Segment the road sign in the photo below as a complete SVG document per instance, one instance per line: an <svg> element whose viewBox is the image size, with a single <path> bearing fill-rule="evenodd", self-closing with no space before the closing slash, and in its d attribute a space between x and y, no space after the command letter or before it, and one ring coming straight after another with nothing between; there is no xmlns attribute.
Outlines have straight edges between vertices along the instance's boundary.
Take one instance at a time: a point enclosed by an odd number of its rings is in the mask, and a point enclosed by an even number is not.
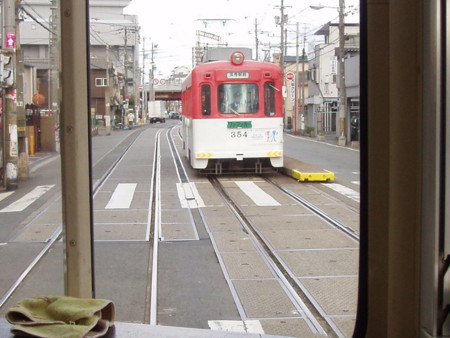
<svg viewBox="0 0 450 338"><path fill-rule="evenodd" d="M286 73L286 79L290 81L294 80L294 76L295 77L293 72L290 72Z"/></svg>
<svg viewBox="0 0 450 338"><path fill-rule="evenodd" d="M153 85L158 85L159 84L159 80L157 79L153 79Z"/></svg>
<svg viewBox="0 0 450 338"><path fill-rule="evenodd" d="M5 47L8 48L15 48L16 46L16 36L15 32L6 32L6 43Z"/></svg>

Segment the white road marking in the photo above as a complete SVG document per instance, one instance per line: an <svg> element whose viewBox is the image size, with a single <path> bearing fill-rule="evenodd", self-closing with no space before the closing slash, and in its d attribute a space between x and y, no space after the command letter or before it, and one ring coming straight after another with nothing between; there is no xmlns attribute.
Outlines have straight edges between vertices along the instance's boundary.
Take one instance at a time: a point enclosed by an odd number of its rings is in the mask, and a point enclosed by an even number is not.
<svg viewBox="0 0 450 338"><path fill-rule="evenodd" d="M13 191L9 192L0 193L0 201L1 201L9 196L15 192Z"/></svg>
<svg viewBox="0 0 450 338"><path fill-rule="evenodd" d="M205 207L204 202L199 193L194 182L190 182L188 183L176 183L179 198L182 208L194 208Z"/></svg>
<svg viewBox="0 0 450 338"><path fill-rule="evenodd" d="M261 206L276 206L281 205L276 200L259 187L252 181L234 181L237 186L250 198L251 198L256 205Z"/></svg>
<svg viewBox="0 0 450 338"><path fill-rule="evenodd" d="M349 198L358 202L360 202L360 193L354 190L344 186L340 184L332 183L324 183L323 185L334 190L339 193Z"/></svg>
<svg viewBox="0 0 450 338"><path fill-rule="evenodd" d="M217 331L234 332L252 333L259 334L265 334L261 324L259 320L234 321L230 320L223 320L221 321L208 321L208 324L211 330Z"/></svg>
<svg viewBox="0 0 450 338"><path fill-rule="evenodd" d="M30 205L40 197L52 188L55 185L42 185L44 186L39 186L35 187L32 191L25 195L21 198L3 209L0 212L18 212L22 211Z"/></svg>
<svg viewBox="0 0 450 338"><path fill-rule="evenodd" d="M109 201L105 207L105 209L126 209L130 207L134 194L137 184L135 183L122 183L118 184L114 192Z"/></svg>

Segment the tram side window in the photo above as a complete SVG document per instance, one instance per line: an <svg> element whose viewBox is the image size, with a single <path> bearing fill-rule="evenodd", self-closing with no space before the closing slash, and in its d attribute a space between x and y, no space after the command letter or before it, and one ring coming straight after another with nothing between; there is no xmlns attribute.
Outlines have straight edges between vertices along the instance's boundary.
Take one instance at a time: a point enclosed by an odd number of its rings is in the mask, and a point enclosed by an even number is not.
<svg viewBox="0 0 450 338"><path fill-rule="evenodd" d="M201 92L202 111L202 115L210 115L211 113L211 90L210 85L202 85Z"/></svg>
<svg viewBox="0 0 450 338"><path fill-rule="evenodd" d="M264 86L264 107L265 115L270 116L274 116L275 114L275 86L273 82L266 82Z"/></svg>

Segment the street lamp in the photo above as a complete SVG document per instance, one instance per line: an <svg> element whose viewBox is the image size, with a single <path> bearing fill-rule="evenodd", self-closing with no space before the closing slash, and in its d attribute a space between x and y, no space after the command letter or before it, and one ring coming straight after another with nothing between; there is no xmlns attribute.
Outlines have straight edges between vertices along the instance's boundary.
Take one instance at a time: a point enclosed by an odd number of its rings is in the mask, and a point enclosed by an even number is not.
<svg viewBox="0 0 450 338"><path fill-rule="evenodd" d="M311 9L319 10L325 8L333 8L338 9L339 13L339 55L338 55L340 78L339 101L339 122L340 128L339 145L346 145L345 128L346 104L346 98L345 71L345 63L344 56L345 58L344 45L345 40L344 37L345 29L344 18L345 0L339 0L339 7L331 7L320 5L310 6Z"/></svg>

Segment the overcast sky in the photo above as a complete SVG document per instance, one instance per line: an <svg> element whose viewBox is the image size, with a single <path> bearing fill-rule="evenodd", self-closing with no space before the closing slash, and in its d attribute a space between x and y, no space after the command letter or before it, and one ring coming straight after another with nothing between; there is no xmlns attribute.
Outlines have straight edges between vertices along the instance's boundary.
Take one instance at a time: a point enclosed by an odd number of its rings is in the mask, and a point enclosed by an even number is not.
<svg viewBox="0 0 450 338"><path fill-rule="evenodd" d="M255 18L258 26L258 38L261 48L277 52L276 45L280 46L280 28L275 22L275 17L280 15L281 0L162 0L158 1L144 0L133 0L130 6L125 9L125 13L138 15L141 28L141 37L146 37L145 48L148 52L148 60L150 60L150 51L152 43L158 46L155 50L154 58L157 77L166 77L170 75L172 69L177 66L192 67L192 48L196 43L196 31L212 33L221 37L223 42L234 47L248 47L255 48ZM284 11L288 16L288 23L286 27L289 31L287 41L289 48L288 55L295 55L296 33L296 23L299 22L300 42L305 35L308 42L318 38L312 34L327 21L338 22L338 8L326 8L319 10L310 9L308 5L320 5L334 7L338 6L340 0L284 0ZM356 10L356 14L346 16L346 22L359 22L359 0L346 0L346 11ZM215 45L216 41L202 38L200 42ZM264 55L260 48L259 57ZM147 68L151 65L148 61Z"/></svg>

